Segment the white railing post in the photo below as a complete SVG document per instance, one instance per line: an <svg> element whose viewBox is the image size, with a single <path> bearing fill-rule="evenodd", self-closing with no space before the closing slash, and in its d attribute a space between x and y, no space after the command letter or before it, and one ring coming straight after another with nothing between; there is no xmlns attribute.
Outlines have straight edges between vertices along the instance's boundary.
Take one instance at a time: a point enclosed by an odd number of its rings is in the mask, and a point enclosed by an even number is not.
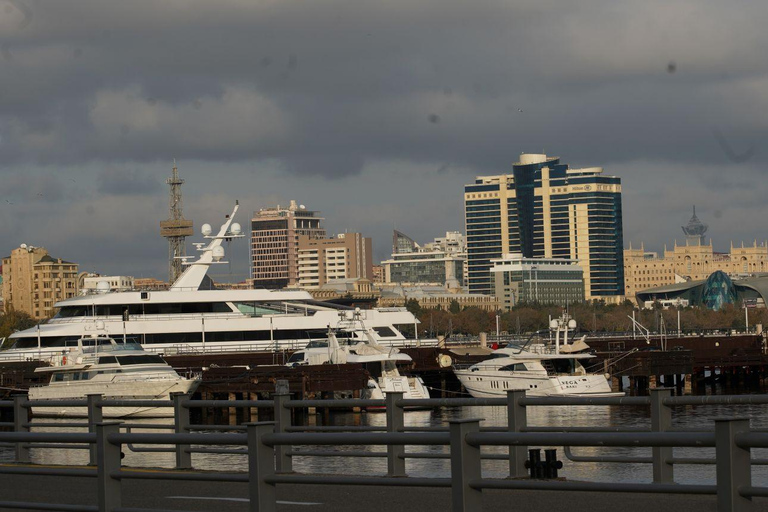
<svg viewBox="0 0 768 512"><path fill-rule="evenodd" d="M249 512L274 512L276 508L276 492L275 485L268 483L266 479L275 475L275 449L262 443L264 435L273 433L275 425L273 422L246 423L249 470L249 496L250 500L249 507Z"/></svg>
<svg viewBox="0 0 768 512"><path fill-rule="evenodd" d="M525 398L526 394L526 390L507 390L508 427L508 431L517 433L522 432L527 426L527 412L526 407L520 404L520 399ZM525 465L527 452L527 446L509 446L509 467L510 477L514 478L527 476Z"/></svg>
<svg viewBox="0 0 768 512"><path fill-rule="evenodd" d="M404 428L404 411L400 403L404 394L403 392L393 392L391 391L386 393L385 397L386 401L386 408L387 432L402 432ZM388 476L406 476L405 457L405 445L387 445L387 456Z"/></svg>
<svg viewBox="0 0 768 512"><path fill-rule="evenodd" d="M101 394L87 394L88 429L89 433L95 433L96 431L95 425L103 422L103 413L100 402L104 396ZM89 452L89 461L90 465L97 465L97 447L95 443L90 445Z"/></svg>
<svg viewBox="0 0 768 512"><path fill-rule="evenodd" d="M16 395L13 397L14 401L14 432L30 432L29 424L29 410L22 404L29 398L25 395ZM17 442L15 445L15 462L29 462L30 458L29 448L27 442Z"/></svg>
<svg viewBox="0 0 768 512"><path fill-rule="evenodd" d="M174 419L174 432L178 434L185 434L189 433L190 417L189 409L182 404L190 398L190 394L180 393L172 393L171 397L173 401ZM190 448L190 444L177 443L175 449L176 469L191 469L192 465Z"/></svg>
<svg viewBox="0 0 768 512"><path fill-rule="evenodd" d="M482 491L471 487L472 481L480 479L482 475L480 447L470 446L466 441L466 435L470 433L479 432L479 419L465 419L450 421L450 443L452 494L452 512L476 512L482 510Z"/></svg>
<svg viewBox="0 0 768 512"><path fill-rule="evenodd" d="M96 431L97 459L97 487L99 512L111 512L121 506L121 480L113 475L121 470L121 445L109 443L108 437L119 432L120 422L103 422L95 425Z"/></svg>
<svg viewBox="0 0 768 512"><path fill-rule="evenodd" d="M671 397L671 390L660 388L650 389L651 403L651 430L654 432L663 432L668 431L671 427L671 408L664 404L664 400ZM673 447L652 447L653 471L653 483L674 483L674 469L671 461L673 457Z"/></svg>
<svg viewBox="0 0 768 512"><path fill-rule="evenodd" d="M739 492L741 488L751 486L751 461L750 449L738 446L735 441L736 435L750 431L749 419L717 419L715 424L717 497L717 512L750 512L754 510L751 498L742 496Z"/></svg>
<svg viewBox="0 0 768 512"><path fill-rule="evenodd" d="M274 429L276 433L285 433L287 428L291 426L291 410L287 407L286 402L290 399L289 384L287 380L277 380L275 392L273 396L274 406ZM289 446L281 445L274 448L276 455L276 471L279 473L288 473L292 472L292 459L288 454Z"/></svg>

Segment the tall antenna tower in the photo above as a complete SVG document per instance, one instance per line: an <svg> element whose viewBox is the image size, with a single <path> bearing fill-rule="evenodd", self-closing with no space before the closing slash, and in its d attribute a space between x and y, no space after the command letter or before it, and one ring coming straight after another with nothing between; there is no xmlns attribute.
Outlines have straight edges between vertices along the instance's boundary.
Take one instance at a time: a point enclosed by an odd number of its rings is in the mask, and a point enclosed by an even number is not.
<svg viewBox="0 0 768 512"><path fill-rule="evenodd" d="M186 255L185 237L193 235L193 222L188 220L184 219L182 212L182 201L181 186L185 181L179 178L175 160L172 172L172 176L165 181L170 187L170 202L169 219L160 222L160 231L162 236L168 239L169 245L169 281L172 285L182 273L182 257Z"/></svg>

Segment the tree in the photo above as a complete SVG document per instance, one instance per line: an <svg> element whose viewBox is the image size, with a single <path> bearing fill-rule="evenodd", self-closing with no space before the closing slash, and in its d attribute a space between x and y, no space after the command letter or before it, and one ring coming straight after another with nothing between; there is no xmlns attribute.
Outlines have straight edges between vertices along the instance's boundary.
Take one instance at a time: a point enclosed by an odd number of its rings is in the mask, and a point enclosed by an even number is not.
<svg viewBox="0 0 768 512"><path fill-rule="evenodd" d="M32 327L36 325L36 321L31 316L24 312L11 309L0 317L0 336L3 340L2 350L3 349L9 348L12 343L9 337L14 332Z"/></svg>
<svg viewBox="0 0 768 512"><path fill-rule="evenodd" d="M450 304L448 309L450 313L454 314L454 315L459 313L461 311L461 307L458 301L454 299L455 300L451 300Z"/></svg>
<svg viewBox="0 0 768 512"><path fill-rule="evenodd" d="M422 307L416 299L407 299L405 303L406 309L415 316L419 317L424 309Z"/></svg>

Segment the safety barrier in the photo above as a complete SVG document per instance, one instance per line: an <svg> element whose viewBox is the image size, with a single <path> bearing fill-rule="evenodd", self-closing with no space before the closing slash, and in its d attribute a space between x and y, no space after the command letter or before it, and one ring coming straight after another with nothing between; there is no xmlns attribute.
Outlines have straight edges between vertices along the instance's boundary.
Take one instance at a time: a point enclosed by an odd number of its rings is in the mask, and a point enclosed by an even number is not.
<svg viewBox="0 0 768 512"><path fill-rule="evenodd" d="M286 388L280 384L271 401L195 401L182 394L164 402L148 401L107 400L92 394L87 400L47 402L47 406L82 406L88 408L89 422L48 423L28 420L27 409L44 405L19 396L13 401L15 431L0 433L0 443L13 443L17 462L28 462L31 448L89 449L92 468L33 468L11 465L0 468L0 473L96 477L99 500L98 507L48 504L49 510L122 510L120 488L122 480L148 478L247 482L253 511L275 510L275 486L279 484L312 484L450 487L455 511L479 510L483 489L529 489L575 491L604 491L717 495L718 510L725 512L750 511L753 497L768 497L768 487L753 486L751 476L751 461L751 449L768 448L768 431L750 430L748 419L717 420L713 431L676 431L671 428L672 407L684 405L727 404L768 404L768 395L755 395L735 397L671 397L668 390L653 390L650 397L586 398L528 398L523 391L510 391L506 398L405 400L400 393L388 393L386 400L291 400ZM622 483L551 481L483 477L480 467L481 446L507 447L507 453L488 454L509 461L509 477L524 477L526 453L528 446L564 446L569 453L572 447L649 447L652 457L580 457L591 462L636 462L653 464L653 483ZM569 428L527 426L526 407L566 405L639 405L651 407L650 429L589 427ZM411 407L461 406L507 406L508 427L480 429L480 419L450 421L449 427L405 427L404 408ZM340 406L386 407L387 427L292 426L291 408ZM387 458L387 476L371 477L297 474L293 471L292 458L300 456L378 456ZM121 427L131 429L131 424L103 420L102 408L128 406L173 406L175 418L172 433L120 432ZM274 410L274 422L206 426L190 424L190 407L260 407ZM121 466L122 447L147 451L173 451L176 455L175 466L184 472L124 471ZM214 473L193 471L191 453L241 453L248 457L248 473ZM406 475L406 458L449 457L451 478L425 478ZM716 485L694 485L674 483L674 464L716 464ZM692 459L674 458L674 447L715 448L716 459ZM386 452L299 450L301 446L335 447L344 446L383 446ZM56 425L89 427L87 433L30 432L31 427ZM406 452L405 446L449 446L449 454ZM37 504L0 502L0 507L26 509ZM192 431L205 429L239 432L201 434ZM12 406L7 402L1 402L0 407Z"/></svg>

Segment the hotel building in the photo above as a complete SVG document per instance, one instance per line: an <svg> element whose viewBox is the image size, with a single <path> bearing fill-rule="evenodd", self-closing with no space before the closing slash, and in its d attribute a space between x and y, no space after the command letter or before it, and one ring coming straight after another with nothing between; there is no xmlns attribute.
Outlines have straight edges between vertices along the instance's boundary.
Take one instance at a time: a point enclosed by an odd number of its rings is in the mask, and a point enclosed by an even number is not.
<svg viewBox="0 0 768 512"><path fill-rule="evenodd" d="M584 273L585 299L618 302L623 298L624 289L621 178L603 174L603 168L571 169L558 158L540 154L522 154L510 174L477 177L474 183L465 186L464 194L469 290L474 293L494 294L495 282L491 271L492 261L508 253L519 253L526 258L555 258L576 260Z"/></svg>

